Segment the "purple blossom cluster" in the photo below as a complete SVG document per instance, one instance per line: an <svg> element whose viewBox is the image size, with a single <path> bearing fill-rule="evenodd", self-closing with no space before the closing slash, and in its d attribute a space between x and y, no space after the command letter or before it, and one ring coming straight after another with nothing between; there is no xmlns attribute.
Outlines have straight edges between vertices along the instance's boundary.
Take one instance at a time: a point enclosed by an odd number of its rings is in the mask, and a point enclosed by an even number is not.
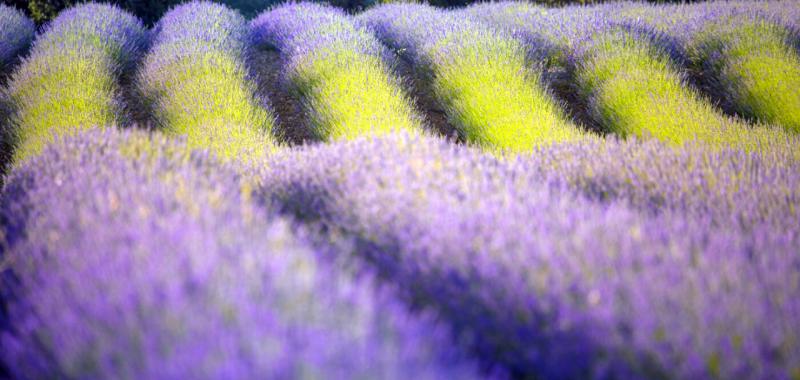
<svg viewBox="0 0 800 380"><path fill-rule="evenodd" d="M153 123L167 133L187 136L189 144L195 147L210 148L224 158L245 158L262 154L275 144L271 135L273 120L266 100L257 96L254 83L249 78L244 63L247 47L247 24L242 15L224 5L205 1L194 1L172 8L154 27L152 48L145 58L137 79L138 90Z"/></svg>
<svg viewBox="0 0 800 380"><path fill-rule="evenodd" d="M55 378L205 379L232 378L365 378L404 379L479 378L476 365L465 359L432 315L408 312L391 286L377 284L368 271L354 263L335 259L335 252L344 252L352 245L342 239L324 242L251 201L247 181L230 166L217 163L208 153L188 150L185 143L155 135L110 130L85 132L59 141L12 172L0 200L3 270L0 291L4 304L0 328L0 357L12 376L22 379Z"/></svg>
<svg viewBox="0 0 800 380"><path fill-rule="evenodd" d="M495 364L522 378L714 379L791 379L800 369L798 302L800 229L798 223L798 174L796 160L782 165L769 162L780 157L676 150L654 142L643 144L633 141L545 147L517 160L503 160L433 138L399 136L283 151L262 167L263 197L284 206L284 210L358 237L358 256L375 267L385 281L402 285L413 307L438 312L449 325L458 340L486 362ZM573 165L566 156L578 157Z"/></svg>
<svg viewBox="0 0 800 380"><path fill-rule="evenodd" d="M4 74L21 53L27 49L33 40L35 32L35 24L24 13L13 7L4 4L0 4L0 74Z"/></svg>

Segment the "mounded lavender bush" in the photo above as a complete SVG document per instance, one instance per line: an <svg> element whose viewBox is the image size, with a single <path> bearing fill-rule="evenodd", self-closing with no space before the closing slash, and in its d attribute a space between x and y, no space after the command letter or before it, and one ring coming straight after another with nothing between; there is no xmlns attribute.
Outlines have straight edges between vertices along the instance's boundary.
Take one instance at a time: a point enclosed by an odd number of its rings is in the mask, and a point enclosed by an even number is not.
<svg viewBox="0 0 800 380"><path fill-rule="evenodd" d="M334 257L330 249L348 249L344 241L319 246L310 236L251 202L245 181L230 167L218 164L204 152L189 152L185 144L157 136L111 131L90 131L59 142L11 173L1 201L4 270L0 290L4 302L0 357L14 377L25 379L48 378L333 378L439 379L479 377L473 364L462 359L443 328L437 326L429 315L410 315L389 286L378 287L367 272Z"/></svg>
<svg viewBox="0 0 800 380"><path fill-rule="evenodd" d="M33 40L35 32L35 25L24 13L13 7L4 4L0 4L0 75L5 74L20 54L26 50Z"/></svg>
<svg viewBox="0 0 800 380"><path fill-rule="evenodd" d="M367 134L381 134L393 131L420 132L423 127L422 119L402 89L400 81L391 73L396 58L370 33L362 27L356 26L348 15L336 8L310 3L292 3L276 7L263 13L251 23L251 40L254 45L278 50L282 58L282 77L289 90L300 98L310 119L313 134L320 140L333 140L353 138Z"/></svg>
<svg viewBox="0 0 800 380"><path fill-rule="evenodd" d="M239 13L223 5L204 1L195 1L180 5L168 12L155 27L153 47L145 58L137 80L139 90L158 127L171 135L186 135L191 146L210 148L224 158L249 158L263 154L275 145L272 134L273 122L266 100L257 98L254 84L248 77L244 63L247 46L247 23Z"/></svg>
<svg viewBox="0 0 800 380"><path fill-rule="evenodd" d="M797 224L798 194L796 164L771 165L772 158L736 153L679 152L653 143L611 142L605 147L577 145L542 148L529 158L501 161L467 148L419 137L394 137L306 148L277 155L262 169L263 197L283 204L287 210L358 237L361 257L378 269L385 280L402 285L413 305L441 313L460 340L486 361L502 365L517 376L538 378L701 379L791 379L800 369L798 302L800 229ZM619 173L597 187L617 189L618 194L591 193L592 185L574 185L570 177L580 178L592 167ZM555 166L555 158L586 149L572 170L568 161ZM682 196L659 206L659 197L677 191ZM719 164L724 168L719 178L710 173ZM548 169L573 171L569 174L547 173ZM749 212L763 212L741 223ZM595 152L597 163L585 163ZM653 184L653 179L675 183Z"/></svg>
<svg viewBox="0 0 800 380"><path fill-rule="evenodd" d="M417 71L431 81L434 95L445 111L448 120L466 141L493 150L527 151L536 146L557 142L580 140L587 136L568 120L560 106L542 86L539 70L527 64L524 46L509 35L463 17L421 4L387 4L367 10L358 18L373 30L377 37L411 62Z"/></svg>
<svg viewBox="0 0 800 380"><path fill-rule="evenodd" d="M14 147L14 161L18 163L37 154L58 135L72 134L81 130L126 124L125 107L121 99L118 81L121 74L135 63L140 55L145 41L145 30L140 20L115 6L101 4L87 3L65 10L47 26L42 34L35 41L30 56L24 59L9 81L7 95L12 111L8 133Z"/></svg>

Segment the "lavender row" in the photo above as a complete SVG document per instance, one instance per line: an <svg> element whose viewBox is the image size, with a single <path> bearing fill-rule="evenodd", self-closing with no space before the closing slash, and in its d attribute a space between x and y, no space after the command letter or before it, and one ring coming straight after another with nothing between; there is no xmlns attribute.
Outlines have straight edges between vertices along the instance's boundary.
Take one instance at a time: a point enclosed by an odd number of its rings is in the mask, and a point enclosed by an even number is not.
<svg viewBox="0 0 800 380"><path fill-rule="evenodd" d="M476 364L466 361L431 315L409 315L390 286L379 286L368 272L348 262L334 259L334 249L346 251L350 245L343 239L323 244L287 221L250 202L247 182L230 166L217 163L206 152L189 152L186 143L154 135L113 131L86 132L54 144L37 157L18 167L10 176L0 201L4 268L0 284L4 304L0 328L0 358L13 376L22 379L51 378L371 378L402 379L477 378Z"/></svg>
<svg viewBox="0 0 800 380"><path fill-rule="evenodd" d="M533 56L552 57L551 63L570 71L575 91L585 103L589 114L600 126L621 136L635 136L639 138L654 138L677 145L697 142L719 148L733 147L751 150L796 149L786 145L787 136L775 127L761 125L751 126L722 114L686 83L683 71L674 64L674 50L670 40L653 31L640 22L621 23L614 18L614 12L628 8L615 6L588 8L571 7L545 12L541 8L521 3L482 4L463 12L467 14L511 33L526 42Z"/></svg>
<svg viewBox="0 0 800 380"><path fill-rule="evenodd" d="M57 135L71 134L77 131L92 128L103 128L126 123L125 108L120 96L119 80L122 73L133 66L141 54L145 40L145 30L140 20L114 6L88 3L74 7L62 12L37 38L28 57L24 59L9 81L6 95L12 109L8 134L14 149L14 161L19 162L37 154Z"/></svg>
<svg viewBox="0 0 800 380"><path fill-rule="evenodd" d="M138 89L156 125L169 134L187 136L189 144L194 147L208 147L224 158L245 158L262 154L273 146L273 118L266 101L256 96L255 86L248 76L244 63L247 46L247 23L239 13L223 5L204 1L194 1L179 6L169 11L154 28L153 47L145 59L137 79Z"/></svg>
<svg viewBox="0 0 800 380"><path fill-rule="evenodd" d="M285 210L359 237L359 257L375 266L386 281L402 286L414 306L442 314L458 340L487 362L501 366L520 378L715 379L789 379L800 370L799 304L796 298L800 276L800 230L797 225L798 195L796 164L779 165L768 162L773 158L735 153L679 152L655 143L609 142L604 146L574 144L538 149L530 158L504 162L470 149L421 137L396 136L282 152L262 167L263 197L283 205ZM591 178L576 187L569 177L581 178L591 168L601 168L595 188ZM574 167L558 160L566 155L582 157ZM671 191L679 191L678 199L660 199ZM712 174L718 164L725 168L717 178ZM604 188L618 189L619 194L607 194Z"/></svg>
<svg viewBox="0 0 800 380"><path fill-rule="evenodd" d="M696 77L717 102L729 111L746 117L780 125L791 131L800 131L800 94L792 90L800 86L800 56L795 48L800 47L799 30L788 25L777 15L769 11L769 3L735 3L712 2L703 4L658 6L626 5L613 12L614 17L625 23L634 19L670 38L687 60Z"/></svg>
<svg viewBox="0 0 800 380"><path fill-rule="evenodd" d="M526 65L526 55L522 45L508 35L474 22L425 5L413 4L389 4L370 9L359 16L360 20L370 27L381 40L412 62L420 73L431 81L434 95L445 111L449 121L468 142L491 149L524 151L538 145L585 138L584 134L566 118L560 107L542 86L539 71Z"/></svg>
<svg viewBox="0 0 800 380"><path fill-rule="evenodd" d="M282 79L290 91L301 100L312 126L312 134L319 140L334 140L351 138L367 134L381 134L397 130L422 131L422 120L403 91L400 82L392 73L394 56L381 45L374 36L362 28L355 25L347 14L336 8L310 3L294 3L280 6L263 13L251 23L251 40L253 45L279 51L282 62Z"/></svg>
<svg viewBox="0 0 800 380"><path fill-rule="evenodd" d="M0 74L5 74L21 53L27 49L33 40L35 32L35 25L24 13L13 7L4 4L0 4Z"/></svg>

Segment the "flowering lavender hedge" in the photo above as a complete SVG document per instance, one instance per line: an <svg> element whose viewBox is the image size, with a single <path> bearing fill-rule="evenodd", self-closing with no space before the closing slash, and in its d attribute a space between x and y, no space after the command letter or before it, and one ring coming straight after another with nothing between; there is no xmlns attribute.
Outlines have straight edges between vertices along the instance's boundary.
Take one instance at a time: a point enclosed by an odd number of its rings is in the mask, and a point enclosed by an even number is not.
<svg viewBox="0 0 800 380"><path fill-rule="evenodd" d="M263 196L284 205L287 210L359 237L360 256L376 267L387 281L402 285L415 306L440 312L460 340L486 361L501 364L518 378L713 379L790 379L800 368L798 305L800 228L797 223L799 198L797 160L772 165L772 158L732 152L677 151L654 142L638 146L636 141L565 145L539 149L528 158L502 162L467 148L419 137L393 137L314 147L280 153L263 166ZM619 183L601 183L592 195L592 185L577 185L581 196L567 179L584 177L588 167L621 174L606 177ZM578 165L556 161L569 154L579 154ZM740 224L747 212L762 212ZM602 192L603 187L617 190L618 194ZM678 197L660 201L659 195ZM712 172L722 166L719 178Z"/></svg>
<svg viewBox="0 0 800 380"><path fill-rule="evenodd" d="M653 138L676 145L698 142L718 147L734 147L752 150L786 149L786 135L772 126L751 126L722 114L687 84L682 71L673 61L677 48L671 41L648 29L645 24L615 22L613 14L617 9L613 6L593 8L567 8L554 12L544 12L539 8L519 3L502 3L476 7L470 14L522 37L534 52L557 52L566 59L556 60L572 69L578 92L586 101L589 113L599 125L622 136L632 135L641 138Z"/></svg>
<svg viewBox="0 0 800 380"><path fill-rule="evenodd" d="M249 80L244 63L247 45L247 23L239 13L223 5L204 1L195 1L175 7L163 17L155 27L153 47L146 57L137 79L139 90L158 127L171 134L187 136L189 144L196 147L209 147L224 158L248 157L261 154L275 144L272 136L273 118L264 99L257 98L254 84Z"/></svg>
<svg viewBox="0 0 800 380"><path fill-rule="evenodd" d="M623 22L634 20L644 21L646 25L670 37L685 54L701 83L708 87L708 93L728 110L749 118L780 125L795 132L800 129L800 94L793 90L800 87L800 57L796 48L800 46L797 30L773 12L769 12L769 3L764 3L763 9L754 2L737 3L711 2L702 4L659 6L622 6L612 15Z"/></svg>
<svg viewBox="0 0 800 380"><path fill-rule="evenodd" d="M114 6L88 3L71 8L63 12L47 26L44 32L36 39L29 57L25 58L10 80L6 94L12 109L10 132L14 147L14 160L18 162L36 154L57 135L70 134L83 129L125 124L124 107L119 95L118 79L122 72L134 64L141 53L145 37L145 31L140 20Z"/></svg>
<svg viewBox="0 0 800 380"><path fill-rule="evenodd" d="M446 333L429 315L410 315L397 300L390 286L378 287L369 274L348 262L333 260L332 248L348 249L345 241L320 246L300 229L249 201L246 182L230 166L220 165L205 152L188 152L186 145L162 137L111 130L86 132L53 145L11 173L0 202L4 268L0 290L4 302L0 357L13 375L22 379L49 378L344 378L427 379L479 377L475 365L462 358Z"/></svg>
<svg viewBox="0 0 800 380"><path fill-rule="evenodd" d="M35 24L20 11L13 7L4 4L0 4L0 74L5 74L11 65L24 50L26 50L33 40L35 32Z"/></svg>
<svg viewBox="0 0 800 380"><path fill-rule="evenodd" d="M539 71L526 66L525 52L522 45L506 34L492 30L482 25L425 5L411 4L391 4L372 8L358 17L374 31L379 38L413 62L420 72L429 77L436 96L446 112L448 119L469 142L489 148L525 151L537 145L584 138L583 133L568 120L559 106L542 87Z"/></svg>
<svg viewBox="0 0 800 380"><path fill-rule="evenodd" d="M251 23L252 44L278 49L282 57L284 80L301 99L311 120L314 135L321 140L347 139L367 134L381 134L397 130L418 131L422 130L422 120L401 88L401 84L391 71L394 57L375 37L352 22L349 16L339 9L312 3L293 3L277 7L262 14Z"/></svg>

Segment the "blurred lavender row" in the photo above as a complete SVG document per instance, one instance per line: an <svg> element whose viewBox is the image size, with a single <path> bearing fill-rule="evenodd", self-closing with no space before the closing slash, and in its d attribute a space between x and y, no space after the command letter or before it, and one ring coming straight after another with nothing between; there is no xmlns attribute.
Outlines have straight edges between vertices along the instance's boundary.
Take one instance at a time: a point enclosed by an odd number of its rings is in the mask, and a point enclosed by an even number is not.
<svg viewBox="0 0 800 380"><path fill-rule="evenodd" d="M4 75L19 56L22 53L27 49L33 40L35 32L35 24L21 11L13 7L0 3L0 75Z"/></svg>
<svg viewBox="0 0 800 380"><path fill-rule="evenodd" d="M157 126L169 134L187 136L189 144L194 147L210 148L222 157L242 159L263 154L275 144L272 136L273 120L266 100L257 97L254 83L249 79L244 63L247 47L247 23L239 13L223 5L205 1L195 1L177 6L164 16L153 29L153 47L145 59L136 81L146 109Z"/></svg>
<svg viewBox="0 0 800 380"><path fill-rule="evenodd" d="M792 379L800 370L800 304L795 296L800 289L800 235L797 161L774 163L779 157L668 148L655 142L641 144L635 141L564 145L538 149L528 158L502 161L464 147L422 137L395 136L281 152L262 167L263 197L284 206L286 211L358 237L359 257L375 266L385 281L402 286L413 306L438 312L449 324L459 341L488 363L494 363L521 378L606 379L715 379ZM564 157L578 157L573 165Z"/></svg>
<svg viewBox="0 0 800 380"><path fill-rule="evenodd" d="M426 5L416 4L388 4L373 8L359 15L359 20L369 26L381 41L393 48L402 56L411 61L418 72L431 82L435 96L447 114L448 120L468 142L492 149L526 151L535 146L556 142L578 140L585 137L578 128L567 120L563 111L542 86L538 69L526 66L525 50L521 44L502 31L493 30L476 22Z"/></svg>
<svg viewBox="0 0 800 380"><path fill-rule="evenodd" d="M3 271L0 292L3 302L0 338L0 357L12 376L21 379L62 378L182 379L257 378L331 378L431 379L480 377L475 364L463 359L444 328L438 326L429 314L409 314L391 286L379 286L366 270L336 258L334 249L346 251L350 245L344 239L324 243L250 201L247 182L230 166L219 164L206 153L188 150L186 143L154 135L113 130L85 132L55 144L11 173L0 202Z"/></svg>
<svg viewBox="0 0 800 380"><path fill-rule="evenodd" d="M12 109L12 113L7 133L14 148L14 161L19 162L37 154L57 135L71 134L80 130L126 124L125 106L120 96L119 80L121 75L136 63L142 52L146 40L144 28L140 20L114 6L88 3L76 6L64 11L48 25L35 41L30 55L26 57L10 79L6 93Z"/></svg>
<svg viewBox="0 0 800 380"><path fill-rule="evenodd" d="M293 3L277 7L262 14L251 23L251 39L254 46L279 50L282 61L282 78L288 89L301 99L312 126L312 134L319 140L336 140L356 137L367 134L380 134L400 130L411 132L422 130L422 120L402 89L401 84L391 71L396 59L371 33L355 25L348 15L339 9L312 3Z"/></svg>

